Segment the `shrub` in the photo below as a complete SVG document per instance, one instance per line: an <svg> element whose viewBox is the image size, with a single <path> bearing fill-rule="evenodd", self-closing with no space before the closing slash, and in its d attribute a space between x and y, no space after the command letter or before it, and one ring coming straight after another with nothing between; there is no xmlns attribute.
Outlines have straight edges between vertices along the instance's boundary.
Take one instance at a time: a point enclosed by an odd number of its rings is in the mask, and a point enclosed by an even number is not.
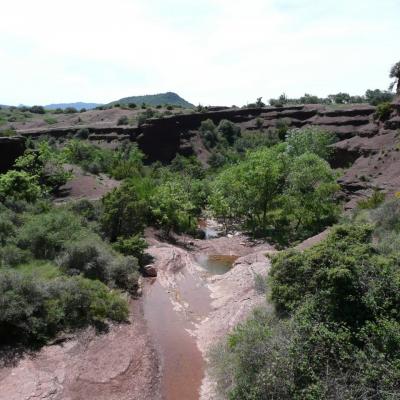
<svg viewBox="0 0 400 400"><path fill-rule="evenodd" d="M82 220L69 211L57 209L52 209L51 211L35 215L27 215L23 224L18 231L17 236L17 245L23 249L30 250L35 257L41 259L54 259L61 251L65 249L68 242L81 239L87 233L81 226Z"/></svg>
<svg viewBox="0 0 400 400"><path fill-rule="evenodd" d="M82 217L87 221L96 221L100 218L101 210L98 203L95 203L91 201L86 199L82 199L71 204L71 209L74 213L78 214Z"/></svg>
<svg viewBox="0 0 400 400"><path fill-rule="evenodd" d="M400 334L400 314L397 305L399 301L400 270L396 260L377 253L371 242L372 225L342 225L333 229L327 239L304 252L290 251L280 253L273 257L270 282L271 298L279 313L283 313L290 318L278 318L265 308L256 311L250 319L236 328L225 343L216 347L212 354L212 370L222 394L234 400L276 399L374 399L397 398L400 394L399 380L400 374Z"/></svg>
<svg viewBox="0 0 400 400"><path fill-rule="evenodd" d="M357 203L357 207L360 209L373 209L380 205L383 202L385 198L385 194L377 190L374 190L373 194L368 198L363 200L361 200Z"/></svg>
<svg viewBox="0 0 400 400"><path fill-rule="evenodd" d="M137 234L127 238L121 237L117 238L117 241L113 244L113 248L117 251L126 256L134 256L137 260L141 261L144 255L144 251L148 246L147 242L143 239L141 235Z"/></svg>
<svg viewBox="0 0 400 400"><path fill-rule="evenodd" d="M24 171L19 171L11 170L6 173L0 175L0 200L5 201L8 197L8 199L19 200L25 200L29 202L33 202L39 198L42 194L42 191L39 185L38 177L35 175L31 175Z"/></svg>
<svg viewBox="0 0 400 400"><path fill-rule="evenodd" d="M137 107L138 106L134 103L129 103L128 106L129 108L133 109Z"/></svg>
<svg viewBox="0 0 400 400"><path fill-rule="evenodd" d="M148 186L148 182L136 179L131 179L109 193L101 200L104 208L103 214L100 221L104 232L109 239L113 242L120 237L129 237L142 232L150 213L149 206L149 197L153 190L151 186Z"/></svg>
<svg viewBox="0 0 400 400"><path fill-rule="evenodd" d="M374 116L375 119L381 121L385 121L390 117L392 110L392 106L390 102L383 102L379 104L378 104L375 111Z"/></svg>
<svg viewBox="0 0 400 400"><path fill-rule="evenodd" d="M227 141L231 146L241 135L241 131L240 127L231 122L227 120L223 120L219 123L218 128L218 130L221 134Z"/></svg>
<svg viewBox="0 0 400 400"><path fill-rule="evenodd" d="M68 142L63 151L65 157L67 161L81 166L85 170L95 174L102 172L106 172L110 171L113 165L114 155L115 155L114 151L107 149L102 149L90 143L74 139Z"/></svg>
<svg viewBox="0 0 400 400"><path fill-rule="evenodd" d="M139 287L138 280L139 280L138 263L137 258L130 256L115 260L111 267L110 272L110 276L112 280L117 287L125 290L132 294L136 294Z"/></svg>
<svg viewBox="0 0 400 400"><path fill-rule="evenodd" d="M202 134L204 143L205 144L207 148L211 148L215 147L220 140L218 135L217 128L214 123L211 119L207 119L207 120L201 122L201 125L199 129L201 134Z"/></svg>
<svg viewBox="0 0 400 400"><path fill-rule="evenodd" d="M125 115L123 116L122 116L118 119L117 124L117 125L121 126L119 125L127 125L129 124L129 120L127 116Z"/></svg>
<svg viewBox="0 0 400 400"><path fill-rule="evenodd" d="M111 292L101 283L97 281L91 281L80 277L66 278L61 278L45 283L28 276L13 272L0 272L0 289L1 297L0 320L0 343L20 343L24 344L43 343L58 332L83 327L90 324L103 323L108 319L123 321L127 319L128 311L126 302L120 298L118 294Z"/></svg>
<svg viewBox="0 0 400 400"><path fill-rule="evenodd" d="M307 152L316 154L318 156L328 161L332 153L332 148L328 146L334 143L334 135L317 127L308 127L306 128L289 130L286 137L287 151L290 156L297 157Z"/></svg>
<svg viewBox="0 0 400 400"><path fill-rule="evenodd" d="M52 125L58 123L58 120L56 118L52 117L49 116L49 117L44 118L44 120L47 124Z"/></svg>
<svg viewBox="0 0 400 400"><path fill-rule="evenodd" d="M88 128L80 128L74 136L80 139L88 139L90 132Z"/></svg>
<svg viewBox="0 0 400 400"><path fill-rule="evenodd" d="M87 239L70 243L66 243L64 252L61 255L57 260L57 263L64 272L70 275L77 275L81 274L85 277L91 279L97 279L105 283L110 282L110 273L109 268L113 261L113 256L107 248L98 241L88 238Z"/></svg>
<svg viewBox="0 0 400 400"><path fill-rule="evenodd" d="M33 105L35 106L30 107L29 111L32 113L41 114L45 114L45 110L43 106Z"/></svg>
<svg viewBox="0 0 400 400"><path fill-rule="evenodd" d="M64 113L69 114L74 114L78 112L78 110L76 108L72 107L68 107L64 109Z"/></svg>
<svg viewBox="0 0 400 400"><path fill-rule="evenodd" d="M0 247L0 267L14 267L28 261L30 257L30 252L21 249L14 244L10 243Z"/></svg>
<svg viewBox="0 0 400 400"><path fill-rule="evenodd" d="M5 129L1 131L0 132L0 137L8 137L17 135L17 133L15 129L11 128L6 128L8 129Z"/></svg>

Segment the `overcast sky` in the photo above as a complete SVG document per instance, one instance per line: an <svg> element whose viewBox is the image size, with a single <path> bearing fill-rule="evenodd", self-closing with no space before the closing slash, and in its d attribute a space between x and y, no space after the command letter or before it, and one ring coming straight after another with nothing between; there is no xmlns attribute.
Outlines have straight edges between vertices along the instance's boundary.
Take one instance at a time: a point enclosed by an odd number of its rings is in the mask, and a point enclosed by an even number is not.
<svg viewBox="0 0 400 400"><path fill-rule="evenodd" d="M341 91L362 95L368 87L386 89L389 84L388 73L390 66L400 59L400 0L130 0L18 0L6 0L1 5L2 21L0 25L0 104L27 105L77 101L106 102L128 96L174 91L193 103L207 105L242 105L262 95L265 101L284 92L290 97L299 96L306 92L323 96Z"/></svg>

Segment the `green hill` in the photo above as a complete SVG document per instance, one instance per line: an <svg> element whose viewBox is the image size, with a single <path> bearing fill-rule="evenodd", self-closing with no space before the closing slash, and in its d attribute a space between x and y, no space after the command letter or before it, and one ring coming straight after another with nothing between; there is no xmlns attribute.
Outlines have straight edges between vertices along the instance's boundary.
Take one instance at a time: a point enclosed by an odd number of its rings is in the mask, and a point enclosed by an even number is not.
<svg viewBox="0 0 400 400"><path fill-rule="evenodd" d="M153 95L135 96L123 98L119 100L109 103L110 106L117 103L121 104L125 104L134 103L138 105L144 103L153 106L169 104L170 105L180 106L184 108L192 108L195 106L188 102L177 94L172 92L165 93L157 94Z"/></svg>

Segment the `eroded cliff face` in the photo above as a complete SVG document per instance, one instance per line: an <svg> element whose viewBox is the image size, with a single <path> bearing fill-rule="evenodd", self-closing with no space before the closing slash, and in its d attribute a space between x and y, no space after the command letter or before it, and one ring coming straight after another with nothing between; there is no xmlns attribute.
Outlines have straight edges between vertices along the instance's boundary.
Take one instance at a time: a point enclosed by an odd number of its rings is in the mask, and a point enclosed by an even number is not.
<svg viewBox="0 0 400 400"><path fill-rule="evenodd" d="M265 132L283 121L291 127L318 126L334 133L339 140L334 146L335 153L332 162L332 167L346 169L340 180L343 190L343 196L350 202L347 206L352 207L355 199L368 196L375 188L391 194L400 189L400 165L399 140L397 133L400 128L400 100L398 99L392 104L392 113L386 121L379 121L374 118L375 107L363 104L343 106L334 109L323 105L304 105L281 107L247 108L243 109L216 107L204 112L185 114L178 114L162 118L151 118L139 127L111 126L88 125L90 140L111 142L127 140L136 142L147 157L147 162L161 161L168 164L177 154L186 155L197 155L203 162L207 161L207 152L202 145L199 129L202 121L210 119L217 125L222 119L227 119L241 126L242 130L258 130L262 128ZM23 150L21 138L2 138L0 145L1 162L0 167L2 171L10 167L15 159ZM22 130L17 132L23 137L36 137L42 135L60 137L76 133L83 125L76 125L71 127Z"/></svg>
<svg viewBox="0 0 400 400"><path fill-rule="evenodd" d="M17 158L23 154L25 150L25 139L21 137L0 137L0 173L4 173L11 168Z"/></svg>

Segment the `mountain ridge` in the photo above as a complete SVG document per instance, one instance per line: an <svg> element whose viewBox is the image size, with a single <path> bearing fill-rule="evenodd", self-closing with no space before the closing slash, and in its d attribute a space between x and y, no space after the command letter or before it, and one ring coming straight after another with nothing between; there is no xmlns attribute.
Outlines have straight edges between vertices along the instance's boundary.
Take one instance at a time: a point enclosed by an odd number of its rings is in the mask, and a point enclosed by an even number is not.
<svg viewBox="0 0 400 400"><path fill-rule="evenodd" d="M135 96L125 97L115 101L108 103L107 105L121 104L125 104L134 103L138 105L144 103L152 106L163 105L167 104L170 105L180 106L184 108L193 108L194 106L193 104L187 101L174 92L167 92L163 93L149 95Z"/></svg>

